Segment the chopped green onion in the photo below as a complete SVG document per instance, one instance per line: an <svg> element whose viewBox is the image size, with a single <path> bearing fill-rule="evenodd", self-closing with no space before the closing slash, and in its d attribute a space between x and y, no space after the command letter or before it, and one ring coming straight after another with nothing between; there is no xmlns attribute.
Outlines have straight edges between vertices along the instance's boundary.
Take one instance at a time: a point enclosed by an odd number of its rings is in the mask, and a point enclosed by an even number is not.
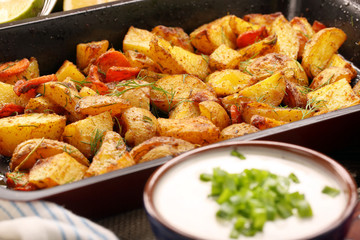
<svg viewBox="0 0 360 240"><path fill-rule="evenodd" d="M231 155L237 157L242 160L245 160L246 159L244 155L239 152L235 149L231 151Z"/></svg>
<svg viewBox="0 0 360 240"><path fill-rule="evenodd" d="M322 193L326 194L332 197L335 197L340 194L340 190L338 190L338 189L327 186L325 186L322 191Z"/></svg>
<svg viewBox="0 0 360 240"><path fill-rule="evenodd" d="M294 173L290 173L289 178L291 180L295 183L300 183L299 179L298 178Z"/></svg>
<svg viewBox="0 0 360 240"><path fill-rule="evenodd" d="M213 169L213 174L204 173L199 176L202 181L211 182L211 192L210 196L219 204L219 209L216 213L216 217L228 221L232 221L234 224L229 237L236 239L241 235L246 236L254 236L257 232L261 232L267 221L273 221L281 218L285 219L294 215L303 218L308 218L313 215L311 207L305 198L304 194L297 192L289 192L291 182L299 182L299 179L293 173L286 177L277 175L265 170L257 169L246 169L240 173L230 173L217 167ZM234 154L238 155L236 150L233 150Z"/></svg>

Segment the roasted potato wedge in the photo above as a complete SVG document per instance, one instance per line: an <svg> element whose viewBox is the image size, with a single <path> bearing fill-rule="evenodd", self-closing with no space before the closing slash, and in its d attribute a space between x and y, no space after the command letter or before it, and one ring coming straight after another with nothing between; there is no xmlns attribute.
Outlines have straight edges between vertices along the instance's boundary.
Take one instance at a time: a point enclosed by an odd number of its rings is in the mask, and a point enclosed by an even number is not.
<svg viewBox="0 0 360 240"><path fill-rule="evenodd" d="M66 117L55 114L51 114L33 113L31 114L26 114L3 118L0 119L0 154L7 156L11 156L13 153L17 145L24 141L34 138L39 138L46 137L44 138L59 140L64 130L66 123Z"/></svg>
<svg viewBox="0 0 360 240"><path fill-rule="evenodd" d="M85 69L88 65L92 63L102 54L106 52L109 46L109 44L108 40L103 40L101 41L94 41L87 43L81 43L77 45L76 50L76 64L77 66L81 71Z"/></svg>
<svg viewBox="0 0 360 240"><path fill-rule="evenodd" d="M90 96L84 97L78 100L76 105L75 107L75 111L80 113L84 115L97 115L104 112L110 112L112 116L114 116L120 114L126 109L130 108L131 104L126 100L116 96L96 95L94 96Z"/></svg>
<svg viewBox="0 0 360 240"><path fill-rule="evenodd" d="M338 54L333 54L327 66L327 68L332 67L336 67L345 68L349 69L352 73L352 74L351 78L355 78L357 76L357 72L350 62L349 62L343 58L343 57Z"/></svg>
<svg viewBox="0 0 360 240"><path fill-rule="evenodd" d="M342 79L335 82L320 88L320 89L314 91L307 94L308 102L311 106L313 108L320 111L320 114L340 109L349 107L360 103L360 98L355 94L350 85L346 79Z"/></svg>
<svg viewBox="0 0 360 240"><path fill-rule="evenodd" d="M160 72L160 68L151 58L144 54L133 50L129 50L125 52L125 56L126 56L129 62L132 67L137 67L141 69L144 69L155 72Z"/></svg>
<svg viewBox="0 0 360 240"><path fill-rule="evenodd" d="M161 38L157 37L153 37L150 42L150 46L149 55L160 67L163 73L172 74L190 74L198 77L202 79L206 78L210 71L206 57L193 53L182 48L177 46L173 46L167 41Z"/></svg>
<svg viewBox="0 0 360 240"><path fill-rule="evenodd" d="M29 99L29 101L26 106L25 108L25 112L28 113L55 113L61 115L65 114L65 109L61 106L55 103L46 97L42 96L40 96L38 97Z"/></svg>
<svg viewBox="0 0 360 240"><path fill-rule="evenodd" d="M291 25L286 18L282 15L278 16L273 22L271 26L271 34L273 34L277 36L276 47L275 45L276 52L286 55L291 58L297 60L300 44L299 40L297 36L297 32L293 29Z"/></svg>
<svg viewBox="0 0 360 240"><path fill-rule="evenodd" d="M280 16L283 14L280 12L275 12L277 13L265 14L259 14L257 13L244 15L243 18L246 21L255 25L265 25L270 31L273 21L274 21Z"/></svg>
<svg viewBox="0 0 360 240"><path fill-rule="evenodd" d="M341 29L332 27L323 29L316 33L306 44L304 50L302 61L302 65L305 71L310 78L316 77L329 63L332 57L337 51L346 39L347 37L345 33Z"/></svg>
<svg viewBox="0 0 360 240"><path fill-rule="evenodd" d="M199 105L196 103L192 101L183 101L185 102L181 102L174 107L169 113L169 119L178 119L191 118L195 117L200 116L200 112Z"/></svg>
<svg viewBox="0 0 360 240"><path fill-rule="evenodd" d="M77 82L81 82L84 81L85 77L77 67L75 64L67 60L65 60L63 64L60 68L56 73L56 74L58 81L63 81L67 78L69 77L73 80Z"/></svg>
<svg viewBox="0 0 360 240"><path fill-rule="evenodd" d="M167 156L176 156L183 152L196 148L196 145L178 138L170 137L154 137L147 140L133 148L130 152L130 154L136 163L140 163L156 159Z"/></svg>
<svg viewBox="0 0 360 240"><path fill-rule="evenodd" d="M13 85L1 82L0 83L0 107L5 104L12 103L20 106L25 107L32 97L31 94L23 94L19 96L16 95L13 89L14 87Z"/></svg>
<svg viewBox="0 0 360 240"><path fill-rule="evenodd" d="M113 120L109 112L105 112L94 116L90 116L84 119L67 125L64 130L62 136L63 141L72 145L82 152L87 158L93 157L100 146L103 136L105 132L113 130Z"/></svg>
<svg viewBox="0 0 360 240"><path fill-rule="evenodd" d="M81 88L79 92L79 94L81 98L89 96L93 96L98 95L98 93L92 89L86 86L85 86Z"/></svg>
<svg viewBox="0 0 360 240"><path fill-rule="evenodd" d="M216 70L230 69L234 69L239 65L241 58L240 60L241 55L235 50L229 47L224 44L223 44L216 48L212 53L209 58L209 65L211 69L211 70L215 71Z"/></svg>
<svg viewBox="0 0 360 240"><path fill-rule="evenodd" d="M102 144L98 151L94 157L90 166L86 171L84 177L90 177L100 175L108 172L127 167L131 166L135 164L135 162L128 152L127 152L125 143L122 138L118 133L111 131L107 131L104 135L103 139Z"/></svg>
<svg viewBox="0 0 360 240"><path fill-rule="evenodd" d="M130 146L135 146L151 138L156 135L157 129L157 118L148 110L141 108L133 107L128 109L127 109L122 113L121 118L121 123L122 129L126 143Z"/></svg>
<svg viewBox="0 0 360 240"><path fill-rule="evenodd" d="M24 170L32 168L35 163L38 159L42 159L46 158L65 152L67 153L76 160L83 165L88 167L90 164L88 159L77 149L69 144L59 141L51 139L45 139L35 138L33 139L27 140L18 145L15 149L9 164L11 170L14 171L16 167L19 170Z"/></svg>
<svg viewBox="0 0 360 240"><path fill-rule="evenodd" d="M271 76L253 85L243 89L243 90L239 91L238 95L242 102L256 101L265 103L269 104L273 106L278 106L282 101L285 95L286 82L284 76L283 72L276 72Z"/></svg>
<svg viewBox="0 0 360 240"><path fill-rule="evenodd" d="M253 115L250 120L250 124L261 130L263 130L279 126L286 124L287 122L274 119L263 116L257 115Z"/></svg>
<svg viewBox="0 0 360 240"><path fill-rule="evenodd" d="M137 28L132 26L131 26L125 36L123 42L123 51L126 52L129 50L131 50L147 55L145 56L149 56L150 50L150 42L154 36L154 34L146 30Z"/></svg>
<svg viewBox="0 0 360 240"><path fill-rule="evenodd" d="M306 108L307 103L307 99L306 94L307 94L309 89L307 86L303 86L296 83L290 81L286 81L286 85L285 94L282 103L285 106L293 108L298 108L298 107L302 108Z"/></svg>
<svg viewBox="0 0 360 240"><path fill-rule="evenodd" d="M230 118L226 111L219 103L212 101L204 101L199 103L200 115L206 117L210 120L221 130L231 124Z"/></svg>
<svg viewBox="0 0 360 240"><path fill-rule="evenodd" d="M158 126L158 135L163 136L179 138L194 144L205 145L219 141L220 132L219 128L214 125L209 119L203 116L200 116L195 118L177 119L171 119L159 118L158 121L159 125Z"/></svg>
<svg viewBox="0 0 360 240"><path fill-rule="evenodd" d="M170 42L171 42L172 45L180 47L188 51L193 52L194 52L194 49L191 43L189 35L181 28L179 27L168 27L161 25L159 25L154 28L153 28L151 32L156 35L161 37Z"/></svg>
<svg viewBox="0 0 360 240"><path fill-rule="evenodd" d="M210 54L217 48L221 45L224 44L229 47L235 49L236 45L235 44L236 37L235 34L230 26L229 21L232 15L227 15L227 16L217 19L209 23L203 25L193 31L190 35L191 43L196 49L202 53L206 54Z"/></svg>
<svg viewBox="0 0 360 240"><path fill-rule="evenodd" d="M314 78L309 87L314 90L318 89L324 86L344 78L345 79L350 83L353 75L350 69L346 68L334 67L328 67L322 71Z"/></svg>
<svg viewBox="0 0 360 240"><path fill-rule="evenodd" d="M288 122L292 122L307 118L313 116L314 112L313 110L298 109L294 108L274 107L264 103L253 102L243 104L242 109L242 117L245 122L251 124L251 119L253 115L258 115L274 119L280 121Z"/></svg>
<svg viewBox="0 0 360 240"><path fill-rule="evenodd" d="M260 57L273 52L275 51L275 47L277 42L277 36L275 35L271 35L255 43L243 48L239 49L238 52L240 55L240 67L245 68L249 60Z"/></svg>
<svg viewBox="0 0 360 240"><path fill-rule="evenodd" d="M37 92L49 99L55 103L61 106L69 112L73 118L73 122L74 121L86 118L85 117L85 115L75 111L75 107L80 98L79 94L76 88L74 88L74 85L67 82L48 82L41 85L37 88Z"/></svg>
<svg viewBox="0 0 360 240"><path fill-rule="evenodd" d="M242 122L244 123L233 124L223 129L222 130L220 134L220 141L230 139L242 136L247 134L254 133L259 131L259 129L250 124L246 123Z"/></svg>
<svg viewBox="0 0 360 240"><path fill-rule="evenodd" d="M226 69L221 71L217 71L211 74L206 78L205 82L213 88L215 92L218 97L222 97L239 92L239 91L256 83L258 81L250 75L242 72L236 69Z"/></svg>
<svg viewBox="0 0 360 240"><path fill-rule="evenodd" d="M278 71L282 71L286 80L291 81L300 85L304 86L308 86L309 82L308 83L308 78L305 72L300 63L295 60L290 58L283 54L275 53L271 53L261 57L257 58L247 64L246 68L246 72L251 75L255 78L261 80L266 78L272 75Z"/></svg>
<svg viewBox="0 0 360 240"><path fill-rule="evenodd" d="M217 100L216 95L212 88L207 85L202 81L198 78L190 75L182 74L184 75L172 75L166 76L157 81L154 86L151 90L151 102L159 109L165 112L171 111L175 106L181 102L186 101L197 101L197 98L202 97L198 95L202 95L204 96L202 100Z"/></svg>
<svg viewBox="0 0 360 240"><path fill-rule="evenodd" d="M84 174L88 167L81 164L75 159L67 153L65 152L43 159L38 160L35 165L31 169L29 175L29 182L35 185L39 188L48 188L69 183L77 181L83 178Z"/></svg>
<svg viewBox="0 0 360 240"><path fill-rule="evenodd" d="M302 17L294 17L290 22L291 26L296 32L299 42L299 47L298 58L302 58L303 53L306 42L315 34L315 32L310 24L306 18Z"/></svg>

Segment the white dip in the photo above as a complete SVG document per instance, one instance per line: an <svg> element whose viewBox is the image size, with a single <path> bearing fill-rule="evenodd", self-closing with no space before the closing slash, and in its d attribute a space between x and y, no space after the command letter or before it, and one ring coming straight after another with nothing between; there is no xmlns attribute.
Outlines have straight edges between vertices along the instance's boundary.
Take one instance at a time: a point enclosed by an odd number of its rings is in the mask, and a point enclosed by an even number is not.
<svg viewBox="0 0 360 240"><path fill-rule="evenodd" d="M224 223L216 219L215 214L220 207L214 200L208 197L211 190L211 182L203 182L198 179L201 173L212 173L213 168L218 167L231 173L239 173L246 169L255 168L267 170L278 175L287 176L292 172L299 178L300 184L291 183L290 192L297 191L304 193L313 210L313 217L309 219L304 219L294 216L284 220L280 219L272 222L266 222L263 231L250 238L242 236L238 239L296 239L303 238L328 227L343 213L348 198L343 192L334 198L320 192L326 186L343 189L332 174L320 165L315 164L304 158L297 155L288 153L284 157L284 152L276 150L271 150L263 148L237 147L238 152L246 156L246 161L230 155L233 147L213 150L192 157L191 161L186 161L178 165L169 171L161 178L154 191L154 201L155 207L161 215L175 227L199 238L208 239L228 239L232 226L230 222Z"/></svg>

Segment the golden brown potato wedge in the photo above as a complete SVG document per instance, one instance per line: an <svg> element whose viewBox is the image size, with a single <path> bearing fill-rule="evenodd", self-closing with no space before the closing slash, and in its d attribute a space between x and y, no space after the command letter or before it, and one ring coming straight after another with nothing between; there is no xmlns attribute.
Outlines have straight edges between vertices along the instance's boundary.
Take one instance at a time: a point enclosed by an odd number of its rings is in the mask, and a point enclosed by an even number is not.
<svg viewBox="0 0 360 240"><path fill-rule="evenodd" d="M31 98L32 96L29 94L22 94L19 96L16 95L13 89L14 87L13 85L1 82L0 83L0 109L2 105L12 103L20 106L25 107Z"/></svg>
<svg viewBox="0 0 360 240"><path fill-rule="evenodd" d="M277 42L277 36L275 35L271 35L255 43L243 48L239 49L238 52L240 55L240 68L241 68L245 69L247 64L249 60L260 57L273 52L275 51L275 47Z"/></svg>
<svg viewBox="0 0 360 240"><path fill-rule="evenodd" d="M90 164L88 159L77 149L69 144L55 140L51 139L45 139L35 138L23 142L18 145L15 149L9 164L10 168L13 171L16 167L19 170L30 169L35 163L38 159L42 159L50 157L61 153L66 152L80 163L88 167Z"/></svg>
<svg viewBox="0 0 360 240"><path fill-rule="evenodd" d="M154 137L138 145L131 150L130 154L136 163L140 163L156 159L167 156L176 156L183 152L196 148L196 145L178 138L170 137Z"/></svg>
<svg viewBox="0 0 360 240"><path fill-rule="evenodd" d="M232 15L229 20L229 24L231 28L236 35L238 35L242 33L254 30L257 30L261 28L261 26L257 24L253 24L244 20L243 19L236 16Z"/></svg>
<svg viewBox="0 0 360 240"><path fill-rule="evenodd" d="M198 78L190 75L182 74L184 75L172 75L166 76L157 81L151 90L151 102L159 109L165 112L171 111L175 106L181 102L186 101L197 101L197 98L203 98L200 100L217 100L214 90Z"/></svg>
<svg viewBox="0 0 360 240"><path fill-rule="evenodd" d="M126 100L116 96L98 95L94 95L96 96L90 96L84 97L78 100L77 103L75 107L75 111L80 113L84 115L97 115L104 112L109 112L113 116L120 114L126 109L130 108L131 104Z"/></svg>
<svg viewBox="0 0 360 240"><path fill-rule="evenodd" d="M211 74L206 78L205 82L212 87L215 91L218 97L222 97L239 92L239 91L256 83L258 81L250 75L242 72L236 69L226 69L221 71L217 71Z"/></svg>
<svg viewBox="0 0 360 240"><path fill-rule="evenodd" d="M247 134L254 133L259 131L259 129L250 124L246 123L240 123L236 124L233 124L223 129L220 134L220 141L230 139L242 136Z"/></svg>
<svg viewBox="0 0 360 240"><path fill-rule="evenodd" d="M131 106L143 108L149 110L150 110L150 91L154 84L146 81L138 80L127 80L116 84L115 86L110 86L110 84L107 85L112 89L112 91L110 95L117 96L127 101Z"/></svg>
<svg viewBox="0 0 360 240"><path fill-rule="evenodd" d="M172 45L180 47L188 51L193 52L194 52L194 50L191 44L190 38L189 36L182 28L178 27L168 27L161 25L159 25L154 28L153 28L151 32L156 35L161 37L170 42L171 42Z"/></svg>
<svg viewBox="0 0 360 240"><path fill-rule="evenodd" d="M219 141L220 132L219 128L214 125L209 119L203 116L200 116L195 118L179 119L172 119L158 118L158 135L163 136L179 138L194 144L205 145Z"/></svg>
<svg viewBox="0 0 360 240"><path fill-rule="evenodd" d="M177 46L172 46L169 42L164 39L157 37L153 37L150 43L150 49L149 56L160 66L162 73L173 74L190 74L198 77L204 79L209 74L210 70L208 64L208 60L204 56L193 53L182 48Z"/></svg>
<svg viewBox="0 0 360 240"><path fill-rule="evenodd" d="M332 67L336 67L345 68L349 69L352 73L352 77L350 78L355 78L357 76L357 72L350 62L349 62L342 57L341 55L337 54L333 54L333 55L330 60L327 66L327 68Z"/></svg>
<svg viewBox="0 0 360 240"><path fill-rule="evenodd" d="M335 82L320 88L320 89L314 91L307 94L308 102L311 106L313 108L320 111L320 114L340 109L349 107L360 103L360 98L355 94L350 85L346 79L342 79Z"/></svg>
<svg viewBox="0 0 360 240"><path fill-rule="evenodd" d="M60 68L56 73L56 74L58 81L63 81L67 78L69 77L75 81L82 82L80 81L84 81L85 77L77 67L75 64L67 60L65 60L63 64Z"/></svg>
<svg viewBox="0 0 360 240"><path fill-rule="evenodd" d="M282 13L280 12L274 12L276 13L266 14L259 14L257 13L244 15L243 18L246 21L256 25L264 25L270 30L272 24L278 17L282 15Z"/></svg>
<svg viewBox="0 0 360 240"><path fill-rule="evenodd" d="M283 54L275 53L271 53L261 57L257 58L250 62L246 67L247 73L260 80L268 77L278 71L282 71L286 80L291 81L300 85L308 86L308 78L304 70L300 64L297 60L289 58L289 57Z"/></svg>
<svg viewBox="0 0 360 240"><path fill-rule="evenodd" d="M226 127L230 125L231 121L229 116L225 109L218 103L213 101L204 101L199 103L200 115L206 117L210 120L221 130Z"/></svg>
<svg viewBox="0 0 360 240"><path fill-rule="evenodd" d="M277 36L277 40L275 48L276 48L276 52L284 54L293 59L297 60L300 44L299 40L297 36L297 32L293 29L291 25L286 18L282 15L278 16L273 22L271 26L271 34L275 34Z"/></svg>
<svg viewBox="0 0 360 240"><path fill-rule="evenodd" d="M127 167L131 166L135 164L135 162L128 152L126 151L126 147L125 143L122 138L118 133L111 131L107 131L104 135L102 144L98 151L94 157L90 166L85 173L85 177L90 177L100 175L108 172Z"/></svg>
<svg viewBox="0 0 360 240"><path fill-rule="evenodd" d="M39 138L46 137L44 138L59 140L64 130L66 123L66 117L55 114L51 114L33 113L31 114L26 114L3 118L0 119L0 154L7 156L11 156L13 152L17 145L24 141L34 138Z"/></svg>
<svg viewBox="0 0 360 240"><path fill-rule="evenodd" d="M271 76L251 86L245 88L238 93L238 97L241 98L241 102L245 102L254 101L261 102L269 104L273 106L278 106L282 101L285 95L286 82L284 76L282 72L276 72Z"/></svg>
<svg viewBox="0 0 360 240"><path fill-rule="evenodd" d="M332 27L323 29L316 33L306 44L304 50L302 61L302 65L304 69L308 76L312 78L317 76L329 63L332 57L337 51L346 39L347 37L345 33L341 29Z"/></svg>
<svg viewBox="0 0 360 240"><path fill-rule="evenodd" d="M290 81L286 81L286 85L285 94L282 103L283 105L288 107L295 108L299 107L301 108L305 108L307 104L307 100L306 93L307 95L309 89L307 86L303 86L296 83Z"/></svg>
<svg viewBox="0 0 360 240"><path fill-rule="evenodd" d="M251 124L251 119L253 115L258 115L274 119L280 121L288 122L292 122L311 117L314 113L314 110L309 110L293 108L273 107L265 103L253 102L243 104L242 109L242 117L245 122Z"/></svg>
<svg viewBox="0 0 360 240"><path fill-rule="evenodd" d="M77 45L76 50L76 63L77 67L81 70L85 69L88 65L92 63L102 54L106 52L109 46L109 44L108 40L103 40L101 41L94 41L87 43L81 43Z"/></svg>
<svg viewBox="0 0 360 240"><path fill-rule="evenodd" d="M55 103L61 106L69 112L73 118L73 120L78 120L82 119L86 116L74 110L77 103L80 99L81 98L76 88L74 88L74 85L69 83L70 82L48 82L43 84L38 87L37 92L41 94Z"/></svg>
<svg viewBox="0 0 360 240"><path fill-rule="evenodd" d="M148 110L141 108L133 107L128 109L127 109L122 113L121 117L121 121L122 131L124 135L124 139L129 146L136 146L144 141L149 139L156 135L157 127L158 123L157 122L157 118Z"/></svg>
<svg viewBox="0 0 360 240"><path fill-rule="evenodd" d="M218 47L223 44L231 48L235 49L235 42L236 38L235 34L230 26L229 21L232 15L227 15L227 16L217 19L209 23L203 25L193 31L190 35L191 43L196 49L202 53L206 54L210 54Z"/></svg>
<svg viewBox="0 0 360 240"><path fill-rule="evenodd" d="M294 17L290 22L292 28L296 31L298 39L299 39L299 47L298 58L302 58L303 53L306 42L315 34L315 32L310 24L306 18L302 17Z"/></svg>
<svg viewBox="0 0 360 240"><path fill-rule="evenodd" d="M55 103L49 99L43 96L38 96L40 97L32 98L30 99L25 108L25 112L28 113L55 113L61 115L62 115L65 113L65 109L59 105Z"/></svg>
<svg viewBox="0 0 360 240"><path fill-rule="evenodd" d="M347 68L334 67L330 67L328 68L327 68L322 71L314 78L309 87L314 90L318 89L324 86L344 78L345 79L350 83L353 75L351 71Z"/></svg>
<svg viewBox="0 0 360 240"><path fill-rule="evenodd" d="M128 50L124 53L127 58L129 62L132 67L137 67L141 69L144 69L155 72L160 72L160 68L151 58L144 54L133 50Z"/></svg>
<svg viewBox="0 0 360 240"><path fill-rule="evenodd" d="M37 161L30 171L29 176L29 182L35 185L39 188L50 188L56 186L65 184L77 181L83 178L85 172L88 167L81 164L75 159L67 153L65 152Z"/></svg>
<svg viewBox="0 0 360 240"><path fill-rule="evenodd" d="M200 112L199 105L196 103L192 101L183 101L185 102L181 102L174 107L173 110L170 111L169 115L169 119L178 119L191 118L195 117L200 116Z"/></svg>
<svg viewBox="0 0 360 240"><path fill-rule="evenodd" d="M86 86L85 86L81 88L79 92L80 97L82 98L88 96L93 96L98 95L98 93L92 89Z"/></svg>
<svg viewBox="0 0 360 240"><path fill-rule="evenodd" d="M253 115L250 120L250 124L261 130L263 130L279 126L286 124L287 122L274 119L263 116L257 115Z"/></svg>
<svg viewBox="0 0 360 240"><path fill-rule="evenodd" d="M360 97L360 81L359 81L354 85L353 89L354 93L359 97Z"/></svg>
<svg viewBox="0 0 360 240"><path fill-rule="evenodd" d="M241 55L235 50L229 47L224 44L223 44L216 48L212 53L209 58L209 65L211 69L211 70L216 71L214 70L232 69L236 68L239 64L241 59L240 60Z"/></svg>
<svg viewBox="0 0 360 240"><path fill-rule="evenodd" d="M113 120L109 112L105 112L94 116L90 116L84 119L67 125L64 130L62 136L63 141L68 143L72 145L82 152L87 158L94 156L101 144L102 139L105 132L113 130Z"/></svg>
<svg viewBox="0 0 360 240"><path fill-rule="evenodd" d="M151 40L154 36L154 34L146 30L137 28L132 26L131 26L125 36L123 42L123 51L126 52L129 50L131 50L147 55L145 56L149 56L150 48L150 42Z"/></svg>

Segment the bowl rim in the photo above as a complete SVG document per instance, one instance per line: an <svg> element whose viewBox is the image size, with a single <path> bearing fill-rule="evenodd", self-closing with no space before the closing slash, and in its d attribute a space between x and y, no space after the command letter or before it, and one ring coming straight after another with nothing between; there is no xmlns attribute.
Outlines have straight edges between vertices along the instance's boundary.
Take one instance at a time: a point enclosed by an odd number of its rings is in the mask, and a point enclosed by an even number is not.
<svg viewBox="0 0 360 240"><path fill-rule="evenodd" d="M155 207L153 194L157 184L160 180L170 169L192 157L203 153L207 151L221 148L225 148L233 146L244 146L272 148L282 151L288 152L309 158L324 167L334 175L345 186L346 192L349 196L346 207L341 215L334 223L319 231L306 236L306 239L311 239L320 236L337 228L351 217L358 203L357 185L354 179L347 169L335 160L326 155L312 149L297 145L278 141L258 140L253 140L251 141L240 141L222 142L189 151L170 160L156 169L146 182L143 194L143 201L145 210L149 218L152 218L166 228L176 233L191 239L199 239L199 237L190 234L174 226L162 217Z"/></svg>

